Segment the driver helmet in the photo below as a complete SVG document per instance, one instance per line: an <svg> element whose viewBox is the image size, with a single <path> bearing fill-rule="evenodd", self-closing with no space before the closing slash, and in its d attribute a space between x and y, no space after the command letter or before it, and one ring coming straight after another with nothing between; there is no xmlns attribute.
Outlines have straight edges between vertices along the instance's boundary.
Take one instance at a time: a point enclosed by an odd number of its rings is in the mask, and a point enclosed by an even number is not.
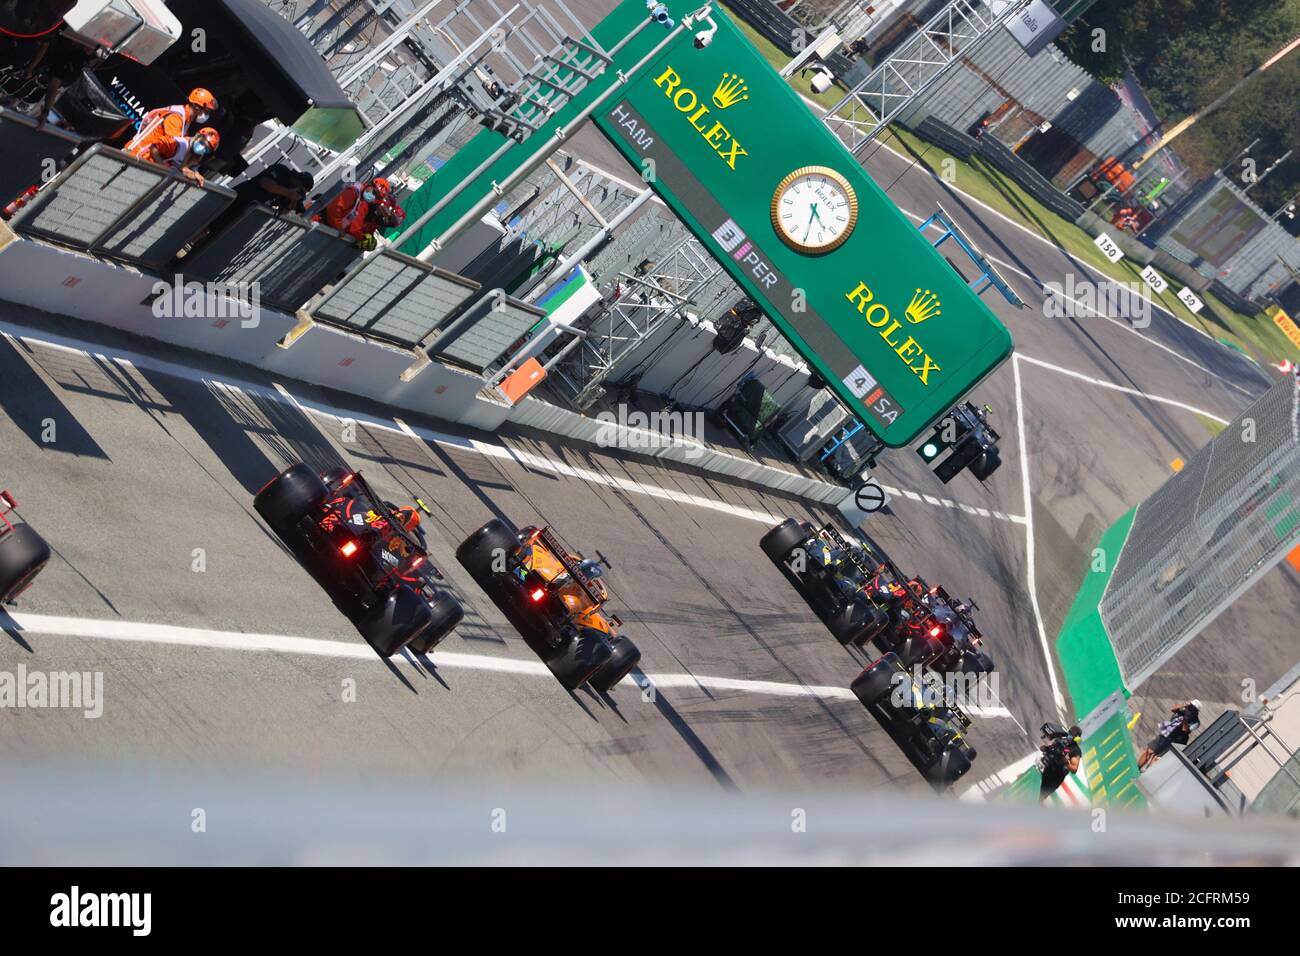
<svg viewBox="0 0 1300 956"><path fill-rule="evenodd" d="M420 525L421 520L417 509L411 506L406 506L398 508L394 511L394 515L402 527L408 531L415 531Z"/></svg>
<svg viewBox="0 0 1300 956"><path fill-rule="evenodd" d="M603 569L599 561L587 558L580 561L579 568L584 575L589 578L594 580L603 576Z"/></svg>

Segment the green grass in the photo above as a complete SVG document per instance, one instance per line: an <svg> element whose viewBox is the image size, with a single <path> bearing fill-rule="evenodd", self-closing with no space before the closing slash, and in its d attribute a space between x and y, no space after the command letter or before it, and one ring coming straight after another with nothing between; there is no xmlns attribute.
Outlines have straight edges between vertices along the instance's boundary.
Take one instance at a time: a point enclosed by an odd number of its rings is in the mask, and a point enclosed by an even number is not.
<svg viewBox="0 0 1300 956"><path fill-rule="evenodd" d="M1282 359L1300 360L1300 350L1263 314L1251 316L1235 311L1212 294L1199 294L1205 305L1200 313L1193 313L1175 296L1182 283L1166 275L1170 288L1158 295L1141 280L1141 267L1126 258L1112 265L1093 243L1093 237L1083 229L1046 208L1016 183L976 155L966 161L919 137L901 126L893 125L878 139L881 143L908 157L966 194L1033 231L1079 261L1120 282L1138 282L1148 296L1180 320L1241 351L1260 362L1276 362ZM791 59L733 12L732 20L771 65L779 72ZM787 81L798 93L828 110L842 99L846 91L839 84L822 94L812 94L806 81L796 76Z"/></svg>
<svg viewBox="0 0 1300 956"><path fill-rule="evenodd" d="M1222 423L1196 412L1196 417L1206 428L1212 436L1216 436L1227 427Z"/></svg>
<svg viewBox="0 0 1300 956"><path fill-rule="evenodd" d="M738 28L778 73L789 63L792 57L786 54L760 34L736 13L728 9L732 20ZM819 104L825 109L829 109L843 99L845 91L837 85L822 94L813 93L806 78L802 80L797 74L787 81L797 92Z"/></svg>

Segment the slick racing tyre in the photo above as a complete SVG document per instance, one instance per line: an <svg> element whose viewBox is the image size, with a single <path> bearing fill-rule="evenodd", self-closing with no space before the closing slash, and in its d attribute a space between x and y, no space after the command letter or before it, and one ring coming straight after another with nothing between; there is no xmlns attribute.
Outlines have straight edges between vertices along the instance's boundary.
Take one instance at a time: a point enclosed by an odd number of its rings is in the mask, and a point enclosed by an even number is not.
<svg viewBox="0 0 1300 956"><path fill-rule="evenodd" d="M936 790L943 790L950 786L969 771L977 754L974 748L949 745L938 759L927 767L924 774L926 778Z"/></svg>
<svg viewBox="0 0 1300 956"><path fill-rule="evenodd" d="M410 641L407 647L413 653L423 655L429 653L449 635L464 617L463 605L449 592L440 590L429 604L431 615L430 624L422 633Z"/></svg>
<svg viewBox="0 0 1300 956"><path fill-rule="evenodd" d="M995 665L990 655L982 651L976 651L963 655L961 669L963 673L989 674L995 670Z"/></svg>
<svg viewBox="0 0 1300 956"><path fill-rule="evenodd" d="M982 457L971 464L970 469L972 475L981 482L986 480L997 470L1001 463L1000 454L996 448L991 447L984 452Z"/></svg>
<svg viewBox="0 0 1300 956"><path fill-rule="evenodd" d="M764 535L760 541L760 547L770 560L777 564L783 563L794 549L808 540L810 534L801 523L791 519L787 519Z"/></svg>
<svg viewBox="0 0 1300 956"><path fill-rule="evenodd" d="M639 663L641 655L636 645L626 637L619 636L611 639L612 649L611 657L590 677L590 686L599 693L607 693L620 682Z"/></svg>
<svg viewBox="0 0 1300 956"><path fill-rule="evenodd" d="M519 538L515 529L500 519L493 519L478 529L457 547L456 558L480 586L486 586L496 574L506 569L500 558L513 552L519 547Z"/></svg>
<svg viewBox="0 0 1300 956"><path fill-rule="evenodd" d="M982 451L981 446L972 435L966 438L955 447L947 459L934 469L934 473L942 483L946 484L964 469L980 459Z"/></svg>
<svg viewBox="0 0 1300 956"><path fill-rule="evenodd" d="M894 687L895 675L902 674L904 680L910 679L898 658L892 654L886 654L861 672L851 685L851 689L865 707L882 703L887 700Z"/></svg>
<svg viewBox="0 0 1300 956"><path fill-rule="evenodd" d="M888 613L866 599L857 599L844 603L825 623L832 634L842 645L856 644L861 645L872 639L889 625Z"/></svg>
<svg viewBox="0 0 1300 956"><path fill-rule="evenodd" d="M14 600L27 588L35 577L47 564L51 555L51 550L44 540L26 524L18 524L0 538L0 602Z"/></svg>
<svg viewBox="0 0 1300 956"><path fill-rule="evenodd" d="M353 472L348 468L340 466L332 469L327 472L322 476L327 489L331 492L335 491L342 485L345 480L352 476Z"/></svg>
<svg viewBox="0 0 1300 956"><path fill-rule="evenodd" d="M325 484L317 474L305 464L297 463L282 472L258 492L254 500L254 507L273 529L282 535L291 529L303 518L310 514L325 502L328 492Z"/></svg>
<svg viewBox="0 0 1300 956"><path fill-rule="evenodd" d="M385 599L374 606L356 622L357 629L372 647L381 657L389 658L413 640L420 638L433 623L433 611L424 597L409 587L401 586L390 592Z"/></svg>
<svg viewBox="0 0 1300 956"><path fill-rule="evenodd" d="M582 628L567 644L545 662L556 678L566 689L575 690L592 677L612 656L612 651L603 633L591 628Z"/></svg>

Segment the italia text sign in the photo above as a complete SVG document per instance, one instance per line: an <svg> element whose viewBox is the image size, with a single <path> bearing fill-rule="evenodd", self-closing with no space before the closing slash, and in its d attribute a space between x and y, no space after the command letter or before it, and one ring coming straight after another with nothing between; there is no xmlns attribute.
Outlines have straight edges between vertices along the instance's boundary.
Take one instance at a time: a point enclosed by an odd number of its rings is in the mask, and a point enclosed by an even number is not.
<svg viewBox="0 0 1300 956"><path fill-rule="evenodd" d="M824 125L715 6L716 34L708 47L696 49L691 29L595 114L596 123L814 367L852 411L889 446L905 446L1011 354L1011 334Z"/></svg>

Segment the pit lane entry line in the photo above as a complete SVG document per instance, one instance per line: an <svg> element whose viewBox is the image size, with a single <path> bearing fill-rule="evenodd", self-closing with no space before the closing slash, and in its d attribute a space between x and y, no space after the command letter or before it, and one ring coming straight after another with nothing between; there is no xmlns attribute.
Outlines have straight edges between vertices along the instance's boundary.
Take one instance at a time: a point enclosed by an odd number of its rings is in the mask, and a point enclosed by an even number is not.
<svg viewBox="0 0 1300 956"><path fill-rule="evenodd" d="M374 651L365 643L303 637L213 630L170 625L20 613L9 614L19 632L59 637L192 647L231 651L264 652L380 662ZM645 673L641 681L629 675L619 686L638 687L644 694L650 687L732 691L770 696L856 702L856 697L848 688L697 675L688 673ZM554 679L547 667L539 661L437 650L427 661L436 668L463 669ZM973 716L990 719L1013 717L1004 706L971 706L964 708Z"/></svg>

